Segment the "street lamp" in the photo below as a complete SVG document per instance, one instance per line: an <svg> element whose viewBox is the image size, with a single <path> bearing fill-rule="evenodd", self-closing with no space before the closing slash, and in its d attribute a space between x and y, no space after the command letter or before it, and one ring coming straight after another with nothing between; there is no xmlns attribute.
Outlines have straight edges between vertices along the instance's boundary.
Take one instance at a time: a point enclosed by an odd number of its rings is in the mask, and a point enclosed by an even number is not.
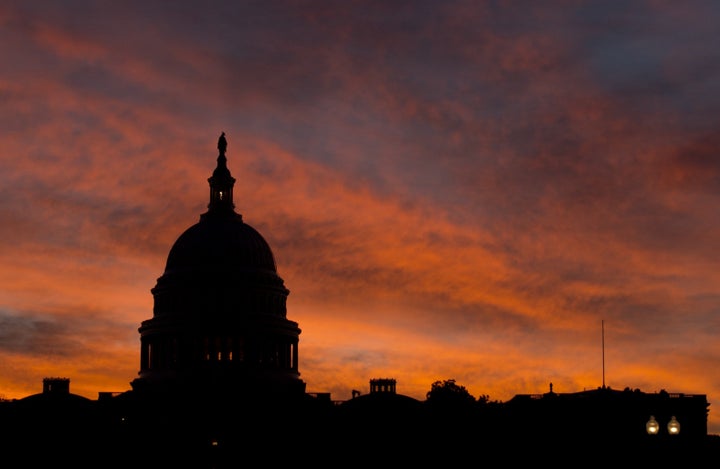
<svg viewBox="0 0 720 469"><path fill-rule="evenodd" d="M659 424L653 415L651 415L650 418L646 424L646 430L649 435L654 435L658 434L659 430Z"/></svg>
<svg viewBox="0 0 720 469"><path fill-rule="evenodd" d="M646 424L646 431L648 435L655 435L659 434L660 426L658 422L652 414ZM680 424L675 416L673 415L667 425L667 430L669 435L678 435L680 432Z"/></svg>
<svg viewBox="0 0 720 469"><path fill-rule="evenodd" d="M671 435L676 435L680 433L680 424L677 420L675 416L672 416L670 421L669 421L667 426L668 432Z"/></svg>

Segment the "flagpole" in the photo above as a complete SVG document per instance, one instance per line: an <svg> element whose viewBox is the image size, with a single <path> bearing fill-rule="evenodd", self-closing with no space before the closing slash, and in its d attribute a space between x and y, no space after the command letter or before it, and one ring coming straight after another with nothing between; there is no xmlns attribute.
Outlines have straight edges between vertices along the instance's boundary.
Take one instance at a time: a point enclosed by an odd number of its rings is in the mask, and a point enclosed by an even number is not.
<svg viewBox="0 0 720 469"><path fill-rule="evenodd" d="M604 320L601 321L602 333L602 388L605 389L605 353L604 332Z"/></svg>

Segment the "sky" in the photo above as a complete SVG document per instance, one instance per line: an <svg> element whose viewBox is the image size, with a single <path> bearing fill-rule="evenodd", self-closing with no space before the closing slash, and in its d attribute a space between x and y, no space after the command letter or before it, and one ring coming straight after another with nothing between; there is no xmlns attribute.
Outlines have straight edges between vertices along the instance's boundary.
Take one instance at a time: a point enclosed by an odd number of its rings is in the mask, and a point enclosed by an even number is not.
<svg viewBox="0 0 720 469"><path fill-rule="evenodd" d="M152 293L174 242L207 208L219 134L226 132L236 211L270 243L280 274L289 290L287 317L300 326L299 367L308 392L330 392L334 400L350 399L353 389L368 393L370 378L395 378L398 393L424 400L433 382L453 379L475 396L504 402L519 394L570 393L602 387L706 395L710 405L708 432L720 433L720 30L719 1L189 1L0 1L0 397L14 399L41 392L43 377L69 377L71 392L95 399L99 392L126 392L139 372L140 322L152 317Z"/></svg>

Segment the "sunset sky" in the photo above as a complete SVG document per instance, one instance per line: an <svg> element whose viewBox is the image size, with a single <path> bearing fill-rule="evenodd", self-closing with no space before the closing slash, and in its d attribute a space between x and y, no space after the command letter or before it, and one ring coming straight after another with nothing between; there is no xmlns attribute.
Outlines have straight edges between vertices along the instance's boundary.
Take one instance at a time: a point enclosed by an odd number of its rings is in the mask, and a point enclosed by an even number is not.
<svg viewBox="0 0 720 469"><path fill-rule="evenodd" d="M718 1L148 1L33 1L0 3L0 396L14 399L41 392L43 377L70 377L71 392L95 399L101 391L127 391L139 370L140 322L152 316L152 287L163 272L167 255L178 236L208 208L208 179L216 165L218 136L226 131L228 167L235 178L235 208L272 246L280 275L289 289L288 318L300 324L300 373L310 392L331 392L334 399L350 399L353 388L367 393L370 378L396 378L398 392L423 400L433 381L453 379L474 395L505 402L518 393L577 392L602 386L708 395L710 433L720 433L720 6Z"/></svg>

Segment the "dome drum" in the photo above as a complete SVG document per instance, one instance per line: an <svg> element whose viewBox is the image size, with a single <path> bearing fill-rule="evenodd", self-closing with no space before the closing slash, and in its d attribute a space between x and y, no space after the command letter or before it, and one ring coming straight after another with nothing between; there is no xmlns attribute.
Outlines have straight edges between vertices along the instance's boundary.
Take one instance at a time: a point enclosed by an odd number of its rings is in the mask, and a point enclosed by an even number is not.
<svg viewBox="0 0 720 469"><path fill-rule="evenodd" d="M205 277L203 281L193 282L186 279L178 281L177 277L165 276L158 280L157 286L152 290L154 297L154 317L171 316L191 316L195 315L210 316L231 316L255 314L264 314L285 318L286 314L286 301L289 291L283 286L282 281L274 283L251 281L248 277L257 280L251 276L239 276L219 282Z"/></svg>
<svg viewBox="0 0 720 469"><path fill-rule="evenodd" d="M187 327L192 321L159 321L152 319L144 322L141 328L141 366L140 377L161 381L170 375L187 373L212 377L215 382L221 378L230 382L236 381L249 374L299 376L297 354L298 338L300 330L293 321L267 321L268 316L261 316L259 321L244 320L228 325L221 322L204 324L198 327Z"/></svg>

